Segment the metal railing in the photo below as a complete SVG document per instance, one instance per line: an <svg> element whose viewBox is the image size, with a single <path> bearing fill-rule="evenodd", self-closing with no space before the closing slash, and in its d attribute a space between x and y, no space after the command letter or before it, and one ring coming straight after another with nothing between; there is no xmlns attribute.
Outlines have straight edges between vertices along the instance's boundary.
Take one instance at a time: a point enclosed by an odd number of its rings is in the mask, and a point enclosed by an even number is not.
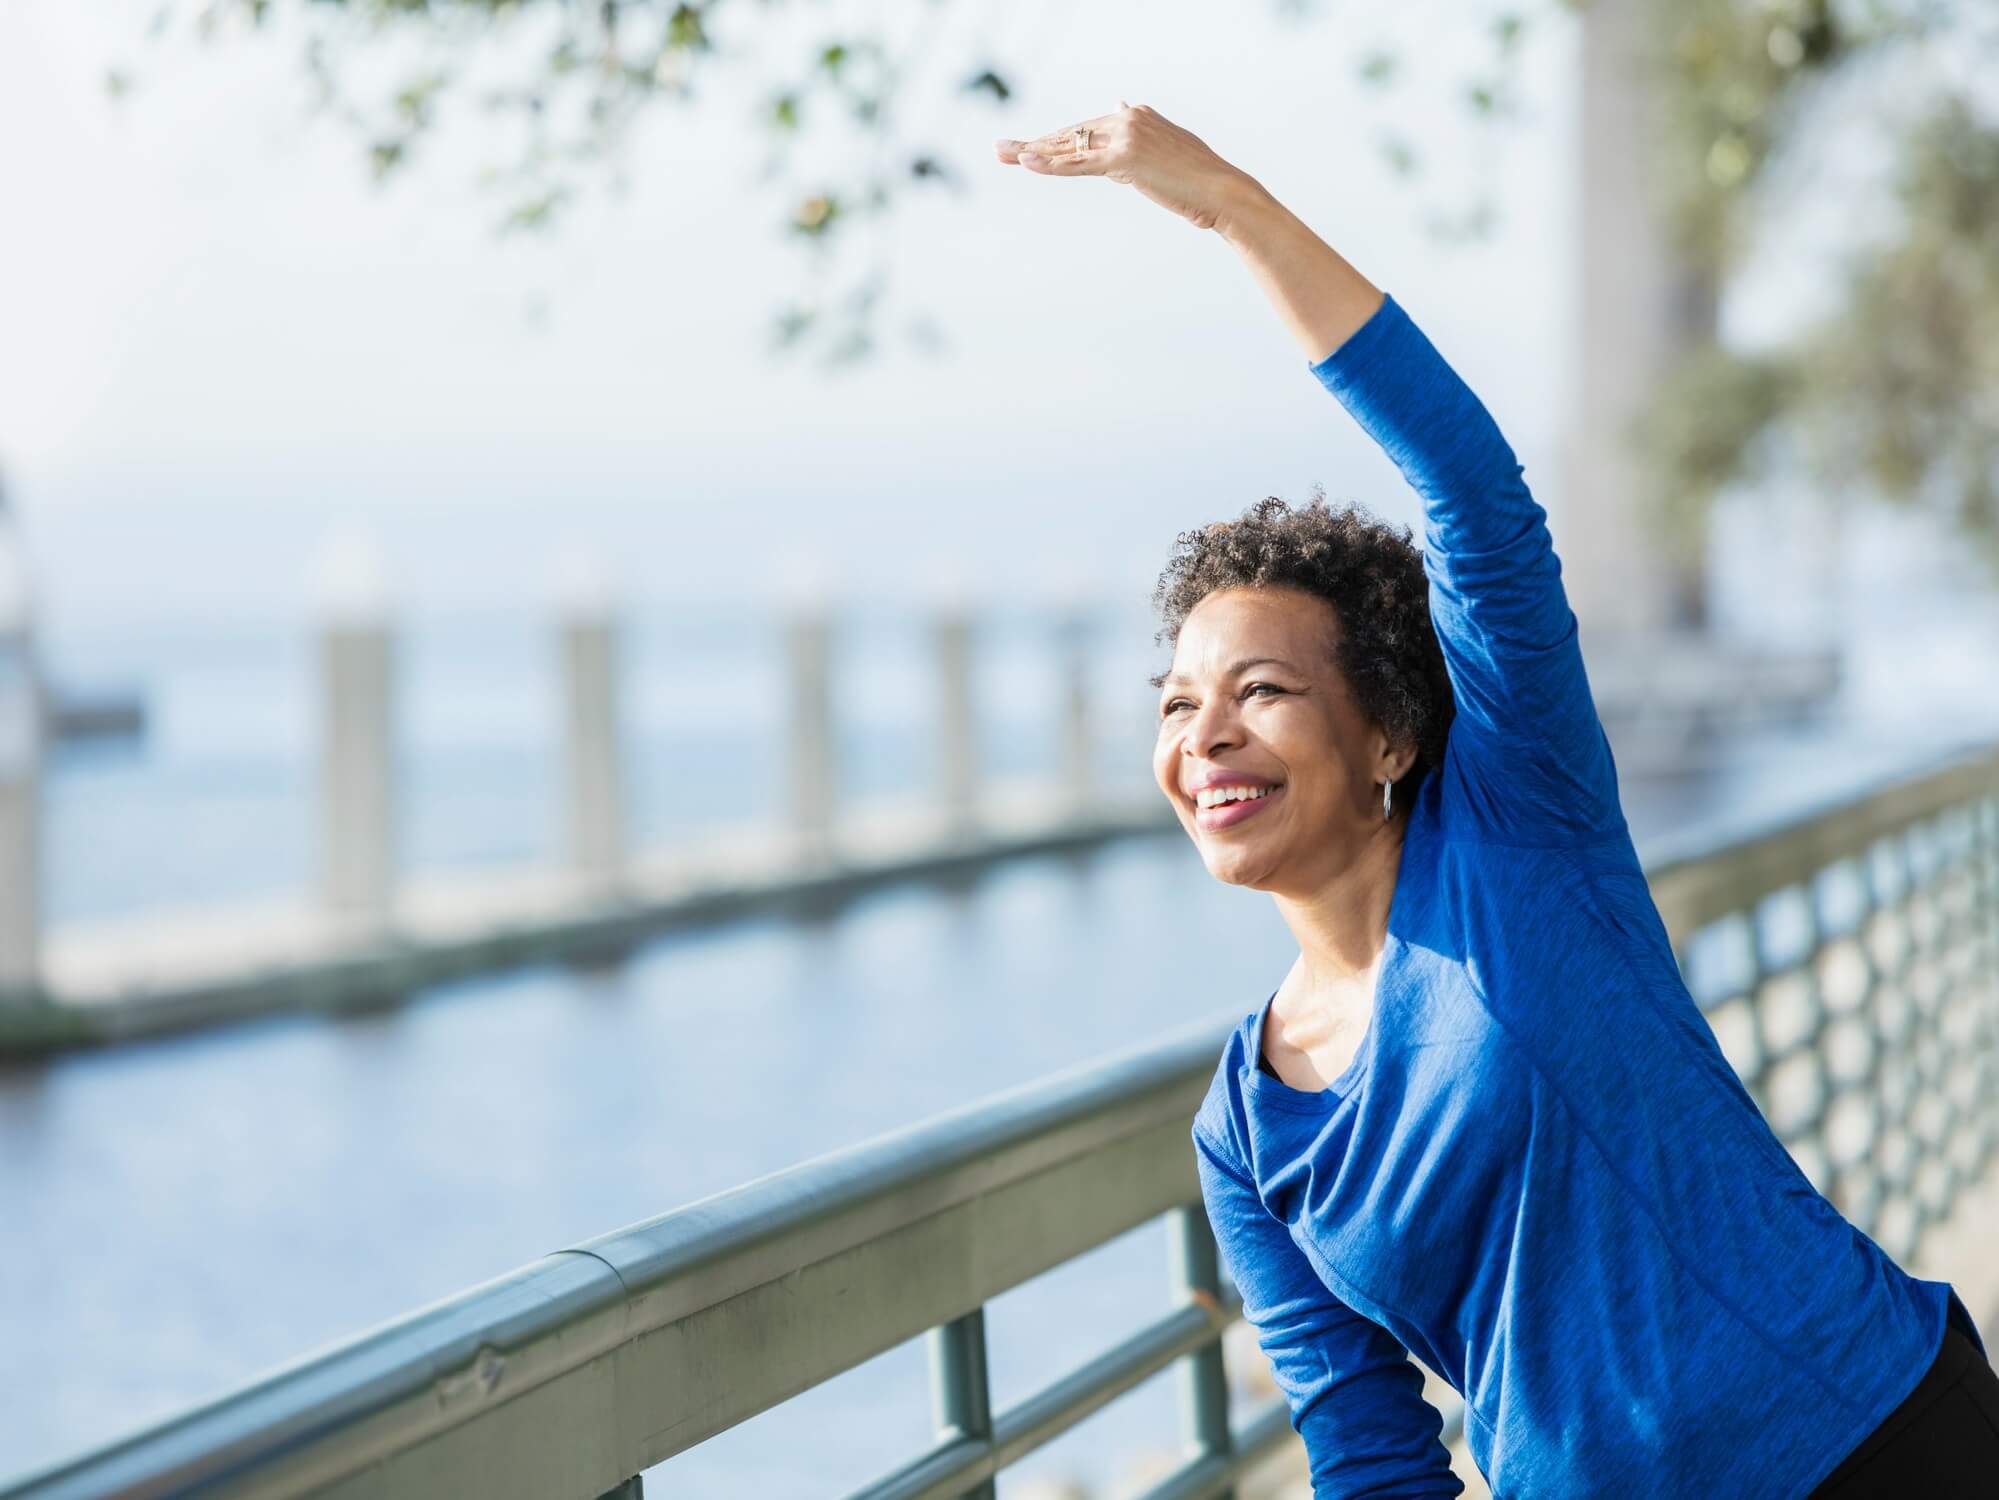
<svg viewBox="0 0 1999 1500"><path fill-rule="evenodd" d="M994 1474L1156 1373L1177 1364L1189 1443L1184 1461L1151 1491L1152 1500L1225 1496L1247 1468L1292 1437L1283 1399L1270 1399L1232 1427L1220 1336L1241 1305L1221 1284L1188 1133L1235 1015L769 1176L559 1253L290 1366L224 1398L6 1489L8 1499L167 1495L372 1497L478 1495L493 1500L638 1499L642 1472L927 1330L937 1442L850 1500L992 1495ZM1785 1141L1845 1213L1906 1255L1999 1146L1999 748L1987 748L1835 805L1646 861L1667 928L1729 1054ZM1164 1316L1030 1397L994 1412L988 1388L984 1309L997 1295L1163 1215L1171 1220L1176 1295ZM1712 954L1747 934L1746 968L1714 982Z"/></svg>
<svg viewBox="0 0 1999 1500"><path fill-rule="evenodd" d="M1221 1290L1188 1132L1230 1027L1210 1024L800 1165L561 1252L399 1320L145 1433L20 1483L7 1496L476 1496L497 1500L638 1496L636 1474L929 1329L938 1443L858 1494L876 1500L981 1494L999 1469L1177 1361L1198 1450L1155 1492L1160 1498L1224 1496L1234 1475L1290 1435L1281 1400L1231 1431L1218 1337L1240 1304ZM1161 1215L1171 1216L1180 1295L1164 1316L1028 1399L994 1412L987 1395L983 1306L997 1295Z"/></svg>
<svg viewBox="0 0 1999 1500"><path fill-rule="evenodd" d="M1807 1177L1847 1217L1901 1262L1920 1256L1925 1231L1945 1218L1965 1185L1981 1176L1999 1151L1999 751L1987 746L1875 791L1705 848L1687 844L1647 861L1648 879L1689 984L1733 1067Z"/></svg>

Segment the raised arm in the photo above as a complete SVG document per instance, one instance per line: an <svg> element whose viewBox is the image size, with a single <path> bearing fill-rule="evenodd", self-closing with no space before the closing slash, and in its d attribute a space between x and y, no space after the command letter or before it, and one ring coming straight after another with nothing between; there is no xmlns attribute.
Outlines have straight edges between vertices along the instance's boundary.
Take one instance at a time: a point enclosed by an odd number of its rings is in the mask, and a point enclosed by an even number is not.
<svg viewBox="0 0 1999 1500"><path fill-rule="evenodd" d="M1193 1137L1204 1201L1224 1264L1243 1297L1244 1316L1254 1329L1306 1449L1314 1500L1344 1500L1348 1497L1447 1497L1462 1494L1463 1485L1450 1468L1448 1451L1440 1440L1442 1416L1422 1395L1422 1375L1393 1335L1350 1308L1328 1289L1281 1224L1223 1152L1196 1127Z"/></svg>
<svg viewBox="0 0 1999 1500"><path fill-rule="evenodd" d="M1091 147L1077 152L1066 130L1032 143L1000 142L999 157L1048 176L1101 176L1130 185L1193 225L1215 231L1237 251L1309 361L1310 369L1387 453L1422 499L1431 614L1454 689L1455 713L1442 774L1454 783L1460 801L1496 841L1550 843L1623 833L1613 757L1594 704L1544 511L1528 492L1520 465L1485 408L1405 313L1253 179L1148 107L1126 108L1088 123Z"/></svg>
<svg viewBox="0 0 1999 1500"><path fill-rule="evenodd" d="M1526 843L1581 841L1625 832L1612 751L1598 715L1582 659L1577 621L1569 605L1544 514L1524 483L1523 469L1485 408L1391 296L1359 329L1311 369L1396 464L1424 501L1424 566L1430 585L1430 612L1453 687L1455 713L1442 770L1478 823L1499 840Z"/></svg>

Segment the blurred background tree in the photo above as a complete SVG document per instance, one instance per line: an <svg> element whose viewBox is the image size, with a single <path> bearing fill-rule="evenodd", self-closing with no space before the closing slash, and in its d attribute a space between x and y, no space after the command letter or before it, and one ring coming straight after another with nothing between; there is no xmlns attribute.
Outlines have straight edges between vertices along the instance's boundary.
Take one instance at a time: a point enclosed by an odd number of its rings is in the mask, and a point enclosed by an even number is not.
<svg viewBox="0 0 1999 1500"><path fill-rule="evenodd" d="M1833 204L1844 225L1819 311L1768 344L1739 348L1717 335L1690 351L1663 383L1638 431L1658 505L1679 534L1700 534L1708 507L1727 488L1787 470L1804 473L1829 507L1864 498L1927 507L1956 526L1991 567L1999 569L1994 467L1999 451L1999 129L1993 124L1989 65L1999 58L1999 7L1952 0L1677 0L1652 6L1655 73L1664 109L1660 179L1680 251L1717 289L1796 213ZM1888 146L1854 183L1855 122ZM1802 263L1784 271L1809 278L1822 268Z"/></svg>
<svg viewBox="0 0 1999 1500"><path fill-rule="evenodd" d="M1999 8L1974 0L1645 0L1660 113L1656 186L1679 251L1713 299L1770 228L1821 184L1843 120L1863 113L1889 143L1879 212L1863 203L1825 314L1774 345L1747 350L1706 336L1665 380L1635 431L1652 488L1645 501L1690 548L1706 533L1706 511L1721 491L1791 463L1808 472L1830 503L1864 491L1948 514L1999 567L1992 367L1999 344L1999 145L1982 66L1999 54ZM155 38L186 28L215 41L281 34L300 47L311 104L351 129L378 179L408 175L450 106L469 105L513 155L484 174L501 201L500 232L551 231L595 173L626 190L619 149L634 122L662 103L696 109L704 76L723 65L770 69L751 130L767 151L760 173L805 269L770 320L773 349L816 352L830 366L861 359L880 346L887 257L868 253L856 228L884 223L907 194L962 191L964 174L986 163L904 126L910 80L942 76L951 90L1005 106L1027 82L1005 57L932 58L949 0L912 0L888 22L835 34L796 24L824 6L771 0L162 0L147 30ZM1478 61L1452 84L1469 126L1485 129L1518 117L1520 53L1553 13L1589 0L1436 0L1436 24L1479 35ZM1384 104L1374 149L1413 184L1426 166L1393 119L1400 82L1435 57L1351 47L1339 71ZM1501 209L1476 180L1418 196L1417 210L1438 237L1479 238ZM1305 0L1269 0L1305 29L1339 8ZM940 322L923 311L902 325L912 347L938 347ZM121 64L106 74L113 95L130 95L142 70Z"/></svg>
<svg viewBox="0 0 1999 1500"><path fill-rule="evenodd" d="M777 204L774 220L801 251L801 283L772 313L773 347L816 352L830 365L863 358L878 346L889 284L885 257L868 254L859 227L884 224L907 194L962 191L965 173L988 165L986 142L941 144L910 124L910 88L940 79L951 92L1007 106L1024 83L1014 62L991 54L938 58L944 12L979 8L982 0L917 0L876 12L866 27L833 29L822 0L165 0L161 0L146 30L154 41L191 31L205 41L230 44L259 36L299 47L312 109L335 118L356 137L372 175L384 181L409 175L452 108L470 109L512 154L483 174L501 203L495 222L502 233L553 230L595 177L625 192L622 150L634 125L658 107L703 108L701 86L715 68L757 70L759 105L744 127L766 152L758 174ZM1478 34L1471 62L1451 90L1469 120L1496 127L1520 115L1516 62L1537 14L1558 8L1558 0L1430 0L1439 15ZM1439 238L1477 238L1491 228L1497 209L1476 179L1418 202L1425 224ZM1377 47L1356 47L1343 63L1347 77L1390 107L1410 70L1409 60ZM1426 166L1406 136L1385 121L1372 145L1401 177L1416 183ZM1279 16L1307 28L1321 15L1319 0L1266 0ZM107 90L124 99L141 86L143 66L125 62L107 71ZM904 327L911 346L936 348L940 325L926 313ZM1059 24L1060 11L1044 9L1037 25ZM1059 128L1060 115L1034 128Z"/></svg>

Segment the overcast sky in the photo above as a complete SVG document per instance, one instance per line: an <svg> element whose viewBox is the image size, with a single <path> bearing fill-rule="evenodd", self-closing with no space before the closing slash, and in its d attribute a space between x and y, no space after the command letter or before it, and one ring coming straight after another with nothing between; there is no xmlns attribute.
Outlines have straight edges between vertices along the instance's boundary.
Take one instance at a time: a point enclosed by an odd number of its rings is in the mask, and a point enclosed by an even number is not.
<svg viewBox="0 0 1999 1500"><path fill-rule="evenodd" d="M1415 312L1497 413L1551 511L1568 371L1572 201L1567 126L1574 38L1559 20L1528 49L1525 124L1481 134L1445 92L1481 45L1483 6L1429 5L1415 75L1386 107L1352 82L1355 58L1384 33L1346 11L1300 29L1263 3L1218 10L1186 0L1013 6L952 0L909 96L910 125L969 176L967 192L911 201L891 231L897 317L928 312L950 340L939 359L899 349L838 376L765 355L767 319L802 274L777 225L782 203L756 182L762 139L744 123L772 69L751 57L717 68L694 111L663 105L633 144L630 194L614 199L597 176L567 226L549 239L494 238L499 203L474 181L490 151L466 128L384 192L369 183L356 137L306 114L295 46L282 37L207 48L142 42L146 4L18 0L0 9L0 458L57 612L292 611L330 527L354 518L382 539L398 594L429 607L485 606L544 587L551 554L579 540L614 557L624 587L664 597L764 587L785 554L817 555L858 587L909 587L912 564L946 558L995 588L1087 575L1124 588L1156 566L1174 532L1273 493L1299 498L1314 480L1409 520L1414 502L1324 391L1228 247L1115 184L1035 178L991 162L991 137L1034 133L1131 101L1152 104L1249 170ZM1439 190L1484 174L1500 183L1504 221L1489 245L1450 248L1423 229L1432 194L1393 181L1372 144L1389 123L1417 142ZM962 64L991 57L1022 86L1006 107L950 93ZM801 38L878 9L897 25L922 7L793 7ZM138 79L117 105L101 85L112 66Z"/></svg>

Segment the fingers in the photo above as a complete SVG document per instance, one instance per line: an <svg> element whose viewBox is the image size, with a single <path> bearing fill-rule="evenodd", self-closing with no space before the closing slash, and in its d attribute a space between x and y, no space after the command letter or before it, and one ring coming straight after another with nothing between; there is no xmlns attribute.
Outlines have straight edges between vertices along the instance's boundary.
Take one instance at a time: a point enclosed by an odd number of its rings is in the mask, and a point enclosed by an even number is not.
<svg viewBox="0 0 1999 1500"><path fill-rule="evenodd" d="M1023 165L1030 169L1060 175L1070 175L1091 169L1093 163L1100 162L1116 136L1123 116L1120 112L1099 116L1027 141L1004 139L995 141L995 151L1003 163ZM1090 133L1088 149L1078 152L1076 145L1076 134L1085 129Z"/></svg>
<svg viewBox="0 0 1999 1500"><path fill-rule="evenodd" d="M1105 114L1050 133L1027 145L1027 150L1046 157L1055 158L1075 154L1078 131L1090 131L1090 150L1095 151L1104 147L1119 117L1115 114Z"/></svg>
<svg viewBox="0 0 1999 1500"><path fill-rule="evenodd" d="M1043 165L1051 161L1100 152L1105 144L1104 132L1092 124L1089 153L1077 153L1074 130L1057 132L1025 141L1004 139L995 141L995 150L1001 160L1009 164ZM1022 163L1023 156L1033 159Z"/></svg>
<svg viewBox="0 0 1999 1500"><path fill-rule="evenodd" d="M1091 149L1085 153L1077 153L1072 150L1061 156L1043 156L1024 149L1017 162L1023 169L1043 175L1069 176L1101 174L1105 170L1103 153L1093 140Z"/></svg>

